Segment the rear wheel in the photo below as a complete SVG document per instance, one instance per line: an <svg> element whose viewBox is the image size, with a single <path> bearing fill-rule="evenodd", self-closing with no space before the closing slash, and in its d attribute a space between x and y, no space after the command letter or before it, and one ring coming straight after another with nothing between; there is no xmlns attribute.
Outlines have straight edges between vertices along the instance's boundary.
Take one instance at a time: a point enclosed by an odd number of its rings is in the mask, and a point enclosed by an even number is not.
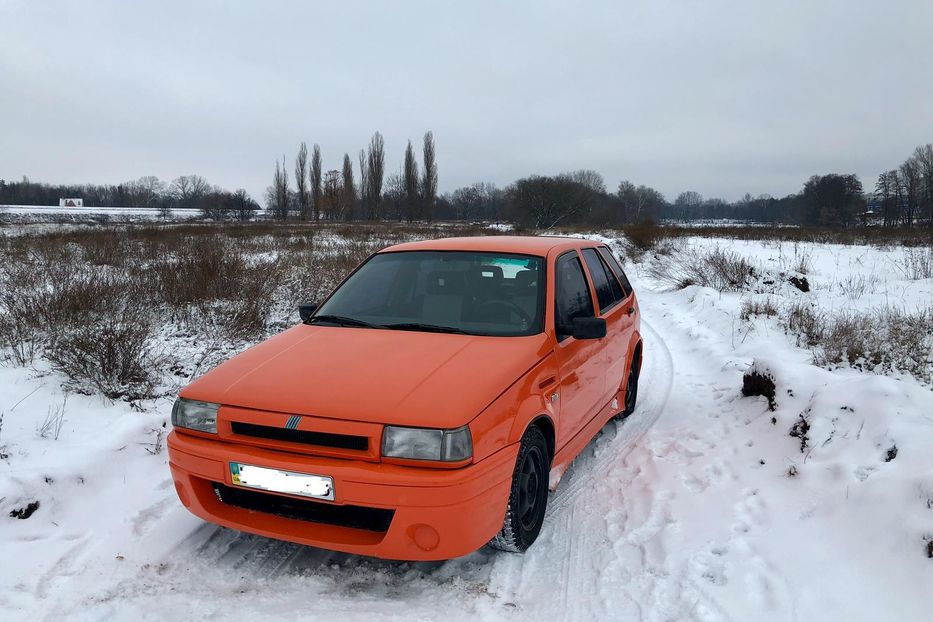
<svg viewBox="0 0 933 622"><path fill-rule="evenodd" d="M635 409L637 400L638 384L638 376L639 372L638 365L638 358L632 360L632 365L627 376L624 399L624 409L615 418L619 420L625 419L633 413Z"/></svg>
<svg viewBox="0 0 933 622"><path fill-rule="evenodd" d="M502 529L489 543L493 548L513 552L524 552L537 538L543 523L547 503L550 462L546 439L538 427L532 426L525 433L521 441L513 477L508 505Z"/></svg>

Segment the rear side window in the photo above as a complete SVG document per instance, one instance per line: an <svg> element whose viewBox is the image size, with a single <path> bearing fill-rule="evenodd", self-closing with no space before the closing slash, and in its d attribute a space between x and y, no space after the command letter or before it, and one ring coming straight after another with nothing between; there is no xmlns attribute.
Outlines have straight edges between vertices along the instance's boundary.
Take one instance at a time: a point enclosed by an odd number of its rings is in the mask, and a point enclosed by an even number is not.
<svg viewBox="0 0 933 622"><path fill-rule="evenodd" d="M573 319L580 317L594 317L594 308L588 285L580 262L575 253L569 253L558 258L556 269L556 331L558 340L562 340L572 334Z"/></svg>
<svg viewBox="0 0 933 622"><path fill-rule="evenodd" d="M624 298L621 286L602 261L594 248L583 249L583 255L595 287L601 313L605 312Z"/></svg>
<svg viewBox="0 0 933 622"><path fill-rule="evenodd" d="M621 266L609 250L607 247L599 247L598 250L600 255L605 261L620 282L624 292L624 296L627 297L632 292L632 288Z"/></svg>

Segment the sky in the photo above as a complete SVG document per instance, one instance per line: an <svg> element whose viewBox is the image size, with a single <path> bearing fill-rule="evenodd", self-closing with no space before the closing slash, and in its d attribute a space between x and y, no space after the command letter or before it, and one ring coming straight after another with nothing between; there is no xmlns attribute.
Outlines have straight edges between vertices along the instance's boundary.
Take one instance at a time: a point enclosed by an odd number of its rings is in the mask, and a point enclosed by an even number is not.
<svg viewBox="0 0 933 622"><path fill-rule="evenodd" d="M933 7L931 0L749 0L527 1L491 2L341 0L337 1L175 2L0 0L0 178L69 183L116 183L152 174L166 180L193 172L226 189L244 187L260 201L271 180L276 159L285 157L290 168L301 141L321 145L325 169L339 169L345 152L354 159L377 129L385 138L388 172L398 171L408 139L419 149L424 131L434 131L441 192L482 180L505 186L519 177L588 168L601 173L611 191L624 179L658 188L670 201L685 189L733 201L746 193L780 196L799 191L810 174L857 173L868 190L879 173L901 164L917 145L933 141Z"/></svg>

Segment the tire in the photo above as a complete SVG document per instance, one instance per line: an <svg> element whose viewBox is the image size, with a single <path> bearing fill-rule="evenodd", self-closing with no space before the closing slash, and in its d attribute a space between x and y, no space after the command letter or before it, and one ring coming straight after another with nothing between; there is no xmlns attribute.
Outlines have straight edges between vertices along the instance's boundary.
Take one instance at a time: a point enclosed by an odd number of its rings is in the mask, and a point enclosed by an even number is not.
<svg viewBox="0 0 933 622"><path fill-rule="evenodd" d="M614 418L618 420L623 420L630 416L635 410L637 403L638 381L639 379L638 358L632 360L631 368L626 380L625 401L623 410Z"/></svg>
<svg viewBox="0 0 933 622"><path fill-rule="evenodd" d="M513 475L508 504L502 530L488 543L491 547L504 551L522 553L536 540L543 524L548 498L548 479L550 468L550 459L546 440L541 430L535 426L531 426L522 437Z"/></svg>

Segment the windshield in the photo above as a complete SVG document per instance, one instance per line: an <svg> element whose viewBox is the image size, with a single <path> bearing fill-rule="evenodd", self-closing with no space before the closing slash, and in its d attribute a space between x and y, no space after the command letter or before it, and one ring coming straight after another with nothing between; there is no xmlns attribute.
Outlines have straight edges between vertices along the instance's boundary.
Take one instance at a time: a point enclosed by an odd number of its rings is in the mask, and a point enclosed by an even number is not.
<svg viewBox="0 0 933 622"><path fill-rule="evenodd" d="M350 326L463 333L496 336L522 336L541 332L543 323L544 259L539 257L501 253L446 251L409 251L377 254L360 267L321 307L310 321Z"/></svg>

